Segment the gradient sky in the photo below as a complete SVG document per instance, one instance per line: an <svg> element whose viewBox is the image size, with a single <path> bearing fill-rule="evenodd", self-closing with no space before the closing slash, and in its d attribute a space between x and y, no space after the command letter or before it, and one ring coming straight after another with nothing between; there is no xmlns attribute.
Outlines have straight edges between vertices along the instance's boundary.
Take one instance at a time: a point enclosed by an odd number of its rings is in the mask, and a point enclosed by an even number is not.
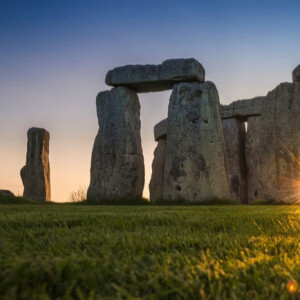
<svg viewBox="0 0 300 300"><path fill-rule="evenodd" d="M0 0L0 189L9 189L18 194L24 193L19 173L26 159L26 132L31 127L45 127L50 133L50 156L52 201L68 201L71 192L82 186L88 187L92 145L97 132L97 123L95 98L98 92L109 88L103 82L108 69L127 64L160 63L167 58L195 58L201 62L206 70L206 79L215 82L219 91L220 101L225 104L235 100L264 95L281 82L291 81L291 72L300 62L300 1L277 0L267 1L173 1L161 0L137 1L41 0L37 1L23 0ZM157 93L139 94L141 105L142 139L146 169L146 178L144 195L148 197L148 185L151 174L151 165L155 143L153 137L153 126L167 115L168 99L171 91Z"/></svg>

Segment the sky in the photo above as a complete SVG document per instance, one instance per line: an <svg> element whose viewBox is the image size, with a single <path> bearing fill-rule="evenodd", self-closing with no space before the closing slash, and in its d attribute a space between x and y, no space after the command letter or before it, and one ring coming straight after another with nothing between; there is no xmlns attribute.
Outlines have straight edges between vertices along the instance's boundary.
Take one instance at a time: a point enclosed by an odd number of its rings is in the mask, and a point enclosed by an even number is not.
<svg viewBox="0 0 300 300"><path fill-rule="evenodd" d="M95 99L98 92L109 89L104 82L106 72L115 67L130 64L158 64L168 58L196 58L206 69L206 79L214 82L218 88L221 104L227 104L235 100L249 98L266 94L281 82L291 82L291 72L300 62L300 1L285 0L237 1L199 1L113 0L106 1L76 0L0 0L0 189L8 189L21 196L23 192L23 185L19 174L26 161L27 130L32 127L41 127L50 131L50 156L52 201L68 202L71 193L89 185L92 146L98 129ZM144 196L149 197L148 185L151 175L151 165L156 144L153 135L153 126L167 116L168 102L171 91L156 93L139 94L141 104L142 140L146 172Z"/></svg>

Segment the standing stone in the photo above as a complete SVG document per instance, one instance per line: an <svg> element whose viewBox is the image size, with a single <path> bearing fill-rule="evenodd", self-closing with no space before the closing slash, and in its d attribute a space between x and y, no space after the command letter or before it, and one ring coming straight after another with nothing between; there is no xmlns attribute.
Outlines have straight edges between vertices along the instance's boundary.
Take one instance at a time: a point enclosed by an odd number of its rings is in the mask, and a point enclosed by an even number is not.
<svg viewBox="0 0 300 300"><path fill-rule="evenodd" d="M218 92L214 84L210 82L200 83L195 82L191 83L184 82L174 85L170 100L168 112L168 131L165 166L164 177L164 199L168 201L174 201L182 199L187 202L200 202L216 198L227 198L230 196L226 160L225 145L222 124L219 109L219 101Z"/></svg>
<svg viewBox="0 0 300 300"><path fill-rule="evenodd" d="M27 148L26 165L22 168L20 173L24 186L24 190L23 197L36 201L43 202L50 201L51 197L50 182L50 176L49 153L49 141L50 137L49 132L44 129L40 128L32 128L28 130L27 135L28 140L27 143Z"/></svg>
<svg viewBox="0 0 300 300"><path fill-rule="evenodd" d="M232 118L228 119L223 119L222 122L224 134L226 150L229 178L231 197L235 199L239 202L243 204L247 204L247 171L245 151L246 136L245 123L237 118Z"/></svg>
<svg viewBox="0 0 300 300"><path fill-rule="evenodd" d="M152 164L152 173L150 182L149 186L150 196L150 201L154 203L158 201L163 199L163 195L164 173L165 162L166 146L166 140L164 139L160 139L154 152L154 158Z"/></svg>
<svg viewBox="0 0 300 300"><path fill-rule="evenodd" d="M247 181L247 189L248 201L252 202L254 198L263 197L264 189L264 185L269 185L269 183L261 180L261 174L264 167L261 162L261 143L262 145L261 136L261 116L255 116L248 118L247 123L246 146L246 158L248 174ZM267 168L268 170L268 166L264 166Z"/></svg>
<svg viewBox="0 0 300 300"><path fill-rule="evenodd" d="M267 200L272 199L289 203L295 201L299 195L299 190L300 168L299 164L300 146L300 95L299 82L294 82L294 84L288 83L283 83L267 94L262 103L261 117L248 118L248 124L246 148L246 153L248 169L248 197L250 203L255 199Z"/></svg>
<svg viewBox="0 0 300 300"><path fill-rule="evenodd" d="M94 144L91 163L91 180L87 195L88 201L97 201L99 202L108 200L112 202L121 198L141 198L144 185L144 161L141 143L140 128L141 130L140 115L140 104L137 94L131 89L124 87L118 87L108 91L100 92L96 100L99 129Z"/></svg>

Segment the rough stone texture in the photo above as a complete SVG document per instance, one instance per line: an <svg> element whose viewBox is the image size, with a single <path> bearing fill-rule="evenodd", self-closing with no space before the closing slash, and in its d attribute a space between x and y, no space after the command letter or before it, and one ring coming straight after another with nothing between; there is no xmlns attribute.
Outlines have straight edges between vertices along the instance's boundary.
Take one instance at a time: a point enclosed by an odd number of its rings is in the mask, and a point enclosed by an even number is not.
<svg viewBox="0 0 300 300"><path fill-rule="evenodd" d="M150 196L150 201L154 203L158 201L163 199L163 194L164 172L165 162L166 144L166 140L162 139L160 139L154 152L154 158L152 164L152 173L150 182L149 186Z"/></svg>
<svg viewBox="0 0 300 300"><path fill-rule="evenodd" d="M157 123L154 127L154 137L155 141L159 141L161 139L166 139L167 135L168 127L168 120L167 118Z"/></svg>
<svg viewBox="0 0 300 300"><path fill-rule="evenodd" d="M298 65L293 71L292 75L293 79L293 82L300 82L300 65Z"/></svg>
<svg viewBox="0 0 300 300"><path fill-rule="evenodd" d="M248 117L261 115L262 100L265 97L256 97L256 98L245 100L241 100L235 101L228 105L220 105L220 109L221 117L222 119L231 118L238 118L246 121Z"/></svg>
<svg viewBox="0 0 300 300"><path fill-rule="evenodd" d="M13 197L14 199L15 196L11 191L7 190L0 190L0 197Z"/></svg>
<svg viewBox="0 0 300 300"><path fill-rule="evenodd" d="M230 187L231 197L239 202L243 204L247 204L247 171L245 151L246 136L245 123L241 121L236 118L222 120L226 149L228 169Z"/></svg>
<svg viewBox="0 0 300 300"><path fill-rule="evenodd" d="M300 143L300 83L296 82L294 84L286 83L282 83L272 91L263 99L262 104L261 117L252 117L248 119L248 123L246 147L246 154L248 170L248 201L251 202L255 199L273 199L287 202L291 202L295 200L299 197L299 191L300 169L299 165Z"/></svg>
<svg viewBox="0 0 300 300"><path fill-rule="evenodd" d="M94 144L91 163L91 180L87 196L89 201L104 201L108 200L113 201L122 198L141 198L144 185L144 161L141 143L140 128L141 130L140 115L140 105L138 97L136 93L130 89L125 87L118 87L108 91L100 92L96 99L99 128Z"/></svg>
<svg viewBox="0 0 300 300"><path fill-rule="evenodd" d="M191 58L189 59L170 59L165 61L159 65L128 65L116 68L108 72L105 79L106 84L112 86L126 86L135 90L138 92L150 92L167 90L172 88L174 84L183 81L194 81L205 82L205 71L202 65L196 60Z"/></svg>
<svg viewBox="0 0 300 300"><path fill-rule="evenodd" d="M24 191L23 195L24 197L35 201L44 202L51 200L50 179L49 151L49 141L50 137L49 132L44 129L40 128L32 128L28 130L27 135L28 140L27 143L27 148L26 165L22 168L20 173L23 183L24 187Z"/></svg>
<svg viewBox="0 0 300 300"><path fill-rule="evenodd" d="M171 95L168 112L168 132L164 178L164 200L169 201L175 201L181 199L190 202L199 202L215 198L227 198L230 196L226 162L225 145L223 131L219 109L219 99L217 90L214 84L210 82L202 83L188 83L184 82L175 85Z"/></svg>

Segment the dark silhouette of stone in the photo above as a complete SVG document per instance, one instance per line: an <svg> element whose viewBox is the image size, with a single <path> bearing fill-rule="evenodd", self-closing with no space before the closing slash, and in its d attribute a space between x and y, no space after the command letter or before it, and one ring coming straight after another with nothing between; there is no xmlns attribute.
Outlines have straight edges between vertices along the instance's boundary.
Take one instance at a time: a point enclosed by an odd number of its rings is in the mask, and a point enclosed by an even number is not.
<svg viewBox="0 0 300 300"><path fill-rule="evenodd" d="M243 204L247 204L247 170L245 152L246 135L245 124L244 122L236 118L231 118L229 119L223 119L222 122L225 141L229 178L231 197L239 202Z"/></svg>
<svg viewBox="0 0 300 300"><path fill-rule="evenodd" d="M300 153L300 82L294 82L294 84L288 83L283 83L267 94L262 101L261 117L252 117L248 119L248 124L246 148L246 154L248 170L248 198L250 202L256 199L273 199L289 203L295 201L299 195L299 188L298 184L300 175L299 157Z"/></svg>
<svg viewBox="0 0 300 300"><path fill-rule="evenodd" d="M138 97L135 91L125 87L118 87L108 91L100 92L97 97L96 103L99 128L94 144L91 163L91 180L87 195L88 201L114 201L123 198L141 198L144 185L144 161L141 143L140 131L141 127L140 120L140 105Z"/></svg>
<svg viewBox="0 0 300 300"><path fill-rule="evenodd" d="M168 120L167 118L157 123L154 127L154 137L155 141L159 141L161 139L166 139L168 126Z"/></svg>
<svg viewBox="0 0 300 300"><path fill-rule="evenodd" d="M152 164L152 174L149 186L150 196L150 201L154 203L158 201L163 199L163 195L164 173L165 162L166 148L166 140L164 139L160 139L154 152L154 158Z"/></svg>
<svg viewBox="0 0 300 300"><path fill-rule="evenodd" d="M15 196L11 191L7 190L0 190L0 197L6 197L15 198Z"/></svg>
<svg viewBox="0 0 300 300"><path fill-rule="evenodd" d="M44 129L40 128L32 128L28 130L27 135L28 140L27 143L27 148L26 165L22 168L20 172L24 187L23 197L36 201L41 202L51 201L50 176L49 153L49 141L50 137L49 132Z"/></svg>

